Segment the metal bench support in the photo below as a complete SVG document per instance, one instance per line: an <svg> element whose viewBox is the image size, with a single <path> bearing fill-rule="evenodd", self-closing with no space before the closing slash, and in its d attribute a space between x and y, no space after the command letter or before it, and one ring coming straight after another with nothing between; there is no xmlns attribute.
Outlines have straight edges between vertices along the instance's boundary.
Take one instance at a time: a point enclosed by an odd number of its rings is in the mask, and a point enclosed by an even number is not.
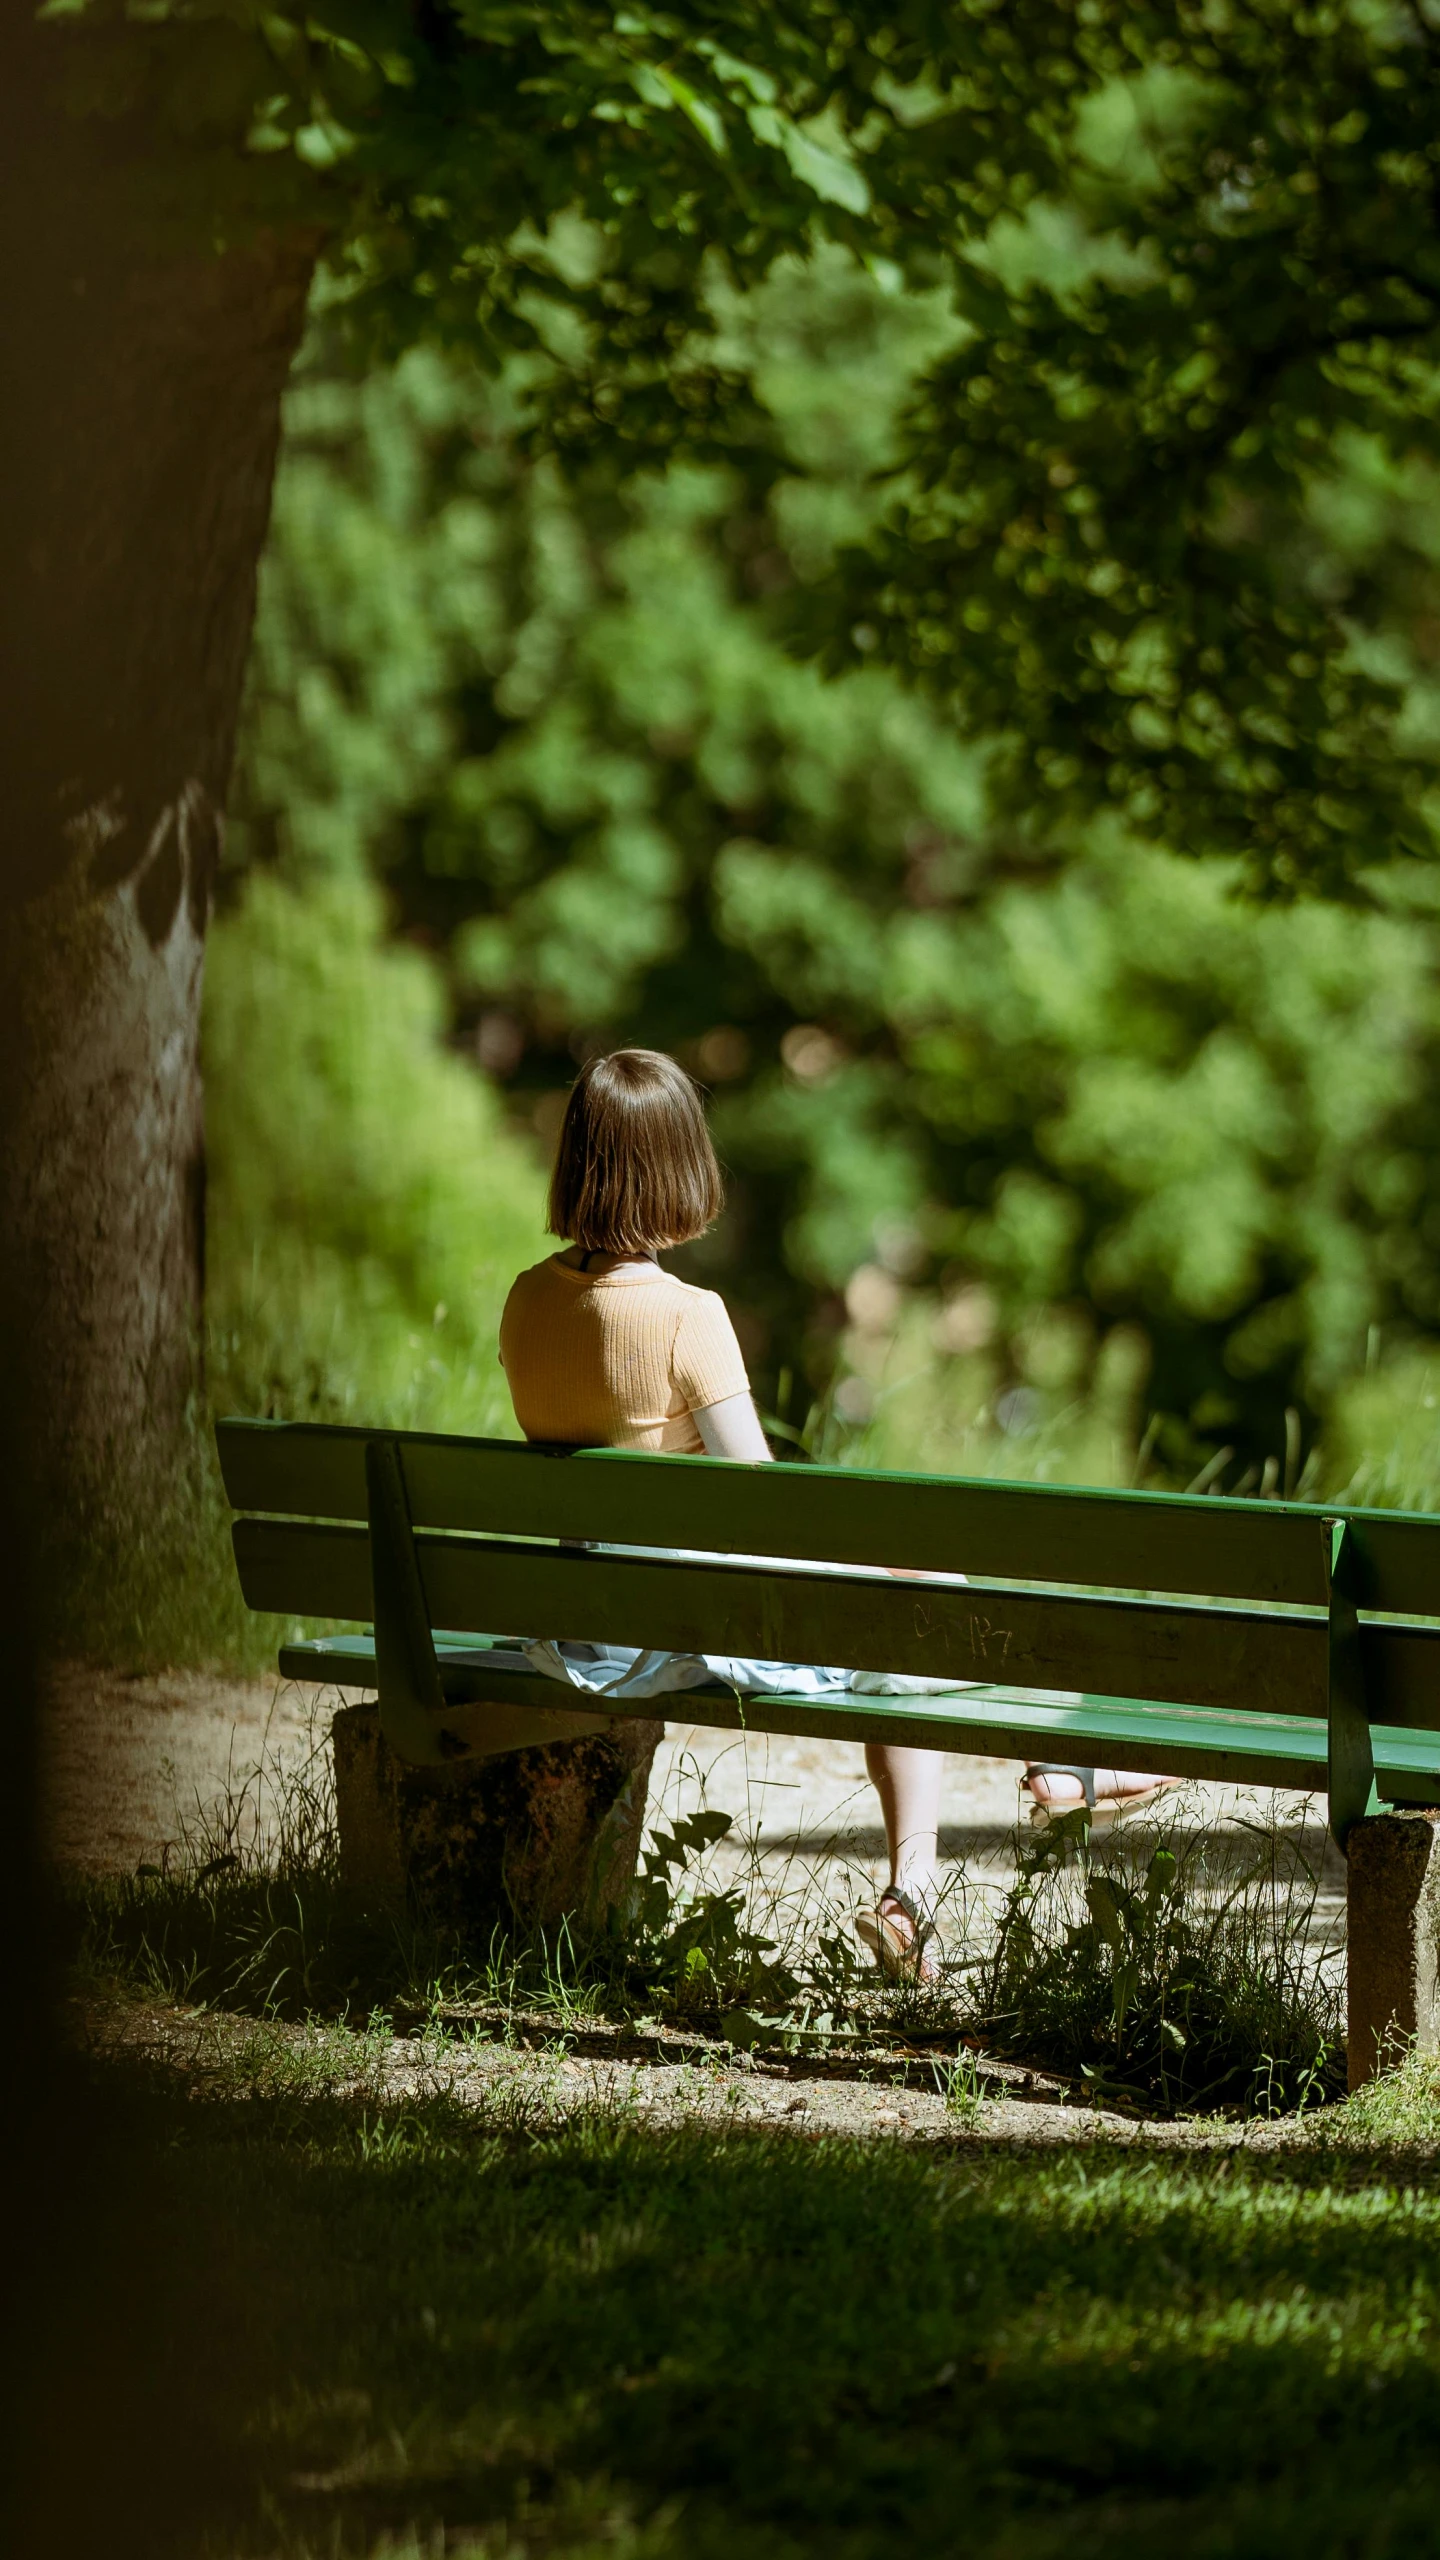
<svg viewBox="0 0 1440 2560"><path fill-rule="evenodd" d="M1357 1608L1361 1593L1361 1561L1352 1529L1344 1519L1323 1521L1329 1638L1327 1707L1329 1828L1342 1853L1354 1824L1379 1809Z"/></svg>
<svg viewBox="0 0 1440 2560"><path fill-rule="evenodd" d="M437 1766L448 1757L442 1725L445 1702L418 1564L399 1452L393 1440L374 1438L365 1453L377 1682L381 1728L396 1756L413 1766Z"/></svg>

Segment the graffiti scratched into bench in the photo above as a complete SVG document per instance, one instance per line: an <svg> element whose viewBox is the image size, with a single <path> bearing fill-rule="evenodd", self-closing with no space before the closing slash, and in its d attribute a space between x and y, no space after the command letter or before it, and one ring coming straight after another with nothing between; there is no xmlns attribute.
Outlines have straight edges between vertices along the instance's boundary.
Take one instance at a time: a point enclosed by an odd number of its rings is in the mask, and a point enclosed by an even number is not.
<svg viewBox="0 0 1440 2560"><path fill-rule="evenodd" d="M1013 1630L996 1624L987 1617L971 1613L959 1626L947 1617L936 1623L926 1603L916 1600L914 1616L915 1633L922 1641L937 1634L942 1640L942 1649L949 1654L954 1636L963 1631L972 1659L990 1664L1003 1664L1013 1639Z"/></svg>

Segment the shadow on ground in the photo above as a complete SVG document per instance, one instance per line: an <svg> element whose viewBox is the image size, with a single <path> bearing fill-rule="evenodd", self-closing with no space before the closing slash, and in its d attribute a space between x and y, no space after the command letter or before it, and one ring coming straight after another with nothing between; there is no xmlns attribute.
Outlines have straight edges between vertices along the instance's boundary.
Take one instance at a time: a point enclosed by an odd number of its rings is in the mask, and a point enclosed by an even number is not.
<svg viewBox="0 0 1440 2560"><path fill-rule="evenodd" d="M1322 2133L1269 2153L979 2143L811 2142L686 2125L657 2132L615 2106L554 2117L542 2105L462 2107L444 2095L379 2104L373 2094L111 2061L84 2075L87 2175L76 2189L70 2284L49 2347L65 2359L35 2427L39 2461L53 2484L54 2547L220 2554L521 2554L889 2560L895 2549L1042 2560L1164 2545L1172 2560L1431 2550L1440 2492L1440 2358L1435 2321L1440 2180L1432 2157L1328 2150Z"/></svg>

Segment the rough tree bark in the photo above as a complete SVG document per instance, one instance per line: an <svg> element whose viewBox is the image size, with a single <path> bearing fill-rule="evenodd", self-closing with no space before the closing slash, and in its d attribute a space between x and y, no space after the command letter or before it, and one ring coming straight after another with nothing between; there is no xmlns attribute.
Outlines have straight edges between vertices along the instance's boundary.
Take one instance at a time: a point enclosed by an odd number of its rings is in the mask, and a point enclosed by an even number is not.
<svg viewBox="0 0 1440 2560"><path fill-rule="evenodd" d="M244 195L244 168L204 167L188 220L180 188L151 178L123 114L70 117L56 92L56 48L24 5L0 14L0 301L9 343L0 424L0 540L9 608L0 627L0 717L5 727L0 892L0 1204L11 1313L4 1392L27 1394L37 1502L60 1579L98 1543L107 1559L183 1485L201 1315L204 1162L198 1031L203 952L278 444L280 397L303 326L319 232L263 230L214 208ZM534 1803L516 1778L489 1835L536 1865L524 1897L545 1909L585 1862L620 1786L583 1743L526 1756Z"/></svg>
<svg viewBox="0 0 1440 2560"><path fill-rule="evenodd" d="M97 1497L116 1521L176 1464L195 1375L202 1265L203 1133L197 1046L202 957L277 446L280 396L304 318L317 237L239 237L227 248L158 224L101 121L71 119L53 95L54 62L30 29L12 24L0 47L0 212L9 352L3 417L6 587L4 852L0 873L0 1006L7 1024L8 1089L0 1097L5 1242L20 1338L18 1374L33 1394L44 1496L72 1526L92 1525Z"/></svg>

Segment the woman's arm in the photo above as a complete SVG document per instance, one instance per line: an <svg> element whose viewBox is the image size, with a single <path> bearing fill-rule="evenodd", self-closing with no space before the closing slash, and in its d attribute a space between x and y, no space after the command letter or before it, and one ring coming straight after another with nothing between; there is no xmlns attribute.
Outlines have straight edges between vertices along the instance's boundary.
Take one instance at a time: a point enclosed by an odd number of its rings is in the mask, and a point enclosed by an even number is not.
<svg viewBox="0 0 1440 2560"><path fill-rule="evenodd" d="M768 1461L772 1458L750 1393L738 1393L711 1405L694 1408L694 1418L707 1455L748 1462Z"/></svg>

